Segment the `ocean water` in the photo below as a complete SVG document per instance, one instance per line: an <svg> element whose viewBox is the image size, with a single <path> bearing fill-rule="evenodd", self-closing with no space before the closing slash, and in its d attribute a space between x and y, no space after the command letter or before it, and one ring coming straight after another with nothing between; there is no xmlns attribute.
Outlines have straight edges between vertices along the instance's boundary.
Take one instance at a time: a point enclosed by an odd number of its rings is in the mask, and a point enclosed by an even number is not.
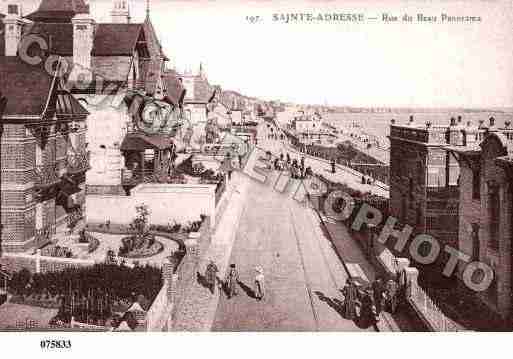
<svg viewBox="0 0 513 359"><path fill-rule="evenodd" d="M479 112L461 113L443 112L429 113L423 112L421 113L339 113L325 114L324 117L326 121L336 127L343 128L345 133L365 134L375 138L385 146L389 146L388 136L390 131L391 119L395 119L397 125L407 125L410 115L414 115L414 122L419 125L425 125L426 121L431 121L432 126L448 126L450 122L451 117L457 118L458 114L462 116L462 123L465 127L469 120L474 127L478 125L480 120L484 120L484 124L488 125L490 117L494 117L496 126L503 127L506 120L513 121L513 113L499 112ZM360 128L355 128L353 124L358 124Z"/></svg>

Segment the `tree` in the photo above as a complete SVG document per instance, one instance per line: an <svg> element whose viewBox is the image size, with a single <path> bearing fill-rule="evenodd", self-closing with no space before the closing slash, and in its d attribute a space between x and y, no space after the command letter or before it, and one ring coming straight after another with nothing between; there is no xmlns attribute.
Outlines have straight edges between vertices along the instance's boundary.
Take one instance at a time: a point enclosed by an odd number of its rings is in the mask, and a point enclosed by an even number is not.
<svg viewBox="0 0 513 359"><path fill-rule="evenodd" d="M148 206L144 204L140 204L142 205L136 206L137 217L133 220L132 224L136 231L135 238L136 244L135 242L135 247L139 248L144 242L144 240L148 232L149 224L149 218L150 212Z"/></svg>

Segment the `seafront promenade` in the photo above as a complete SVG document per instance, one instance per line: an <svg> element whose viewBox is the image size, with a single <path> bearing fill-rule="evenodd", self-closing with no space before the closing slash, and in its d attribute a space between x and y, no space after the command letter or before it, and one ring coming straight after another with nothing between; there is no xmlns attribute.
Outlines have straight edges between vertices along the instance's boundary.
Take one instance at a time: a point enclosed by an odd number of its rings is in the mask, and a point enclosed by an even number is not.
<svg viewBox="0 0 513 359"><path fill-rule="evenodd" d="M277 171L270 170L266 173L269 179L264 184L240 173L234 173L234 178L226 208L222 214L211 245L199 270L204 270L208 259L212 259L218 264L220 271L217 276L223 281L226 277L228 264L235 264L239 272L238 295L229 299L221 289L212 294L197 282L189 293L184 311L177 316L175 330L200 331L393 331L414 329L408 318L399 317L399 321L385 313L377 326L366 326L358 321L348 320L342 316L342 296L340 291L350 274L347 270L347 265L354 269L359 267L361 273L369 280L374 280L376 273L363 255L359 246L339 224L333 224L329 230L314 210L305 202L294 200L293 185L281 192L270 186L280 176ZM252 152L248 165L252 165L268 151L275 153L288 148L280 141L267 139L267 127L261 123L258 128L258 148ZM265 277L265 299L259 302L255 297L254 279L256 266L262 267ZM319 160L307 158L307 165L316 166L316 170L327 170L329 165ZM339 242L336 247L330 242L326 231L333 232ZM349 176L346 172L339 171L338 179L342 180ZM340 258L348 258L345 264Z"/></svg>
<svg viewBox="0 0 513 359"><path fill-rule="evenodd" d="M367 147L368 143L358 138L357 135L361 135L359 128L345 127L343 122L336 122L332 120L326 122L335 127L339 130L335 144L350 140L354 147L371 157L372 157L388 166L390 161L389 152L388 148L378 147L373 143L370 148ZM287 108L282 112L278 112L276 116L276 122L283 128L293 120L297 111ZM354 137L349 136L351 133L355 133ZM382 143L388 141L380 141Z"/></svg>
<svg viewBox="0 0 513 359"><path fill-rule="evenodd" d="M331 165L329 161L324 159L308 155L301 152L294 148L287 140L282 141L271 141L267 145L273 154L277 156L281 153L285 154L288 153L299 158L305 156L305 167L310 166L315 173L333 182L344 183L354 190L360 190L363 194L367 192L385 198L389 198L389 185L376 180L373 184L362 184L362 173L341 164L336 164L336 173L331 173ZM276 120L276 124L283 126L293 118L293 113L289 111L278 113ZM260 131L268 135L264 125Z"/></svg>

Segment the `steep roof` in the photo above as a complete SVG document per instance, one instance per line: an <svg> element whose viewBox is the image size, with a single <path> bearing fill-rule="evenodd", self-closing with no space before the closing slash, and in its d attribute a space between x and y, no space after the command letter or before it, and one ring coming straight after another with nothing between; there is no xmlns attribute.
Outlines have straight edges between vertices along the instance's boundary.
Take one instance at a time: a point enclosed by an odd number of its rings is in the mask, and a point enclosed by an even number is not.
<svg viewBox="0 0 513 359"><path fill-rule="evenodd" d="M87 116L88 112L84 109L76 99L60 87L58 81L52 74L48 74L44 68L40 66L34 66L26 63L17 57L0 57L0 91L7 97L7 105L5 109L4 115L37 116L57 114L59 116L71 116L80 117Z"/></svg>
<svg viewBox="0 0 513 359"><path fill-rule="evenodd" d="M147 16L142 26L147 45L150 60L146 64L143 70L145 81L145 88L146 92L152 94L156 92L159 81L163 80L163 73L164 61L169 60L164 53L162 47L150 18Z"/></svg>
<svg viewBox="0 0 513 359"><path fill-rule="evenodd" d="M102 24L97 25L95 29L95 35L93 45L92 56L132 56L138 39L141 34L142 28L142 24ZM73 56L73 25L70 23L59 23L35 22L24 27L24 36L28 35L37 34L45 38L51 53L63 56Z"/></svg>
<svg viewBox="0 0 513 359"><path fill-rule="evenodd" d="M180 101L184 99L183 98L185 90L175 71L173 70L169 70L165 72L164 76L165 94L169 101L175 105L179 105Z"/></svg>
<svg viewBox="0 0 513 359"><path fill-rule="evenodd" d="M214 97L216 88L212 87L204 77L199 76L195 75L195 76L186 75L180 77L185 77L192 78L194 83L193 86L193 96L185 99L186 104L187 103L206 104L212 101Z"/></svg>
<svg viewBox="0 0 513 359"><path fill-rule="evenodd" d="M147 16L143 24L144 29L146 36L149 42L153 43L158 53L165 61L169 60L167 56L165 54L159 39L157 35L154 27L149 17L150 16Z"/></svg>
<svg viewBox="0 0 513 359"><path fill-rule="evenodd" d="M89 13L89 7L84 0L42 0L37 10L25 17L33 21L48 22L68 22L68 24L75 15L83 13Z"/></svg>
<svg viewBox="0 0 513 359"><path fill-rule="evenodd" d="M44 38L49 47L49 51L53 54L64 56L73 56L73 25L69 23L52 23L34 22L36 23L29 24L24 27L23 34L24 36L31 35L38 35Z"/></svg>
<svg viewBox="0 0 513 359"><path fill-rule="evenodd" d="M132 56L136 46L137 41L143 28L141 24L113 24L103 23L96 26L95 36L93 46L93 56Z"/></svg>
<svg viewBox="0 0 513 359"><path fill-rule="evenodd" d="M130 133L125 136L120 147L120 151L144 151L145 149L149 149L164 150L170 148L173 144L173 140L169 136L160 134L156 135L148 135L141 133Z"/></svg>

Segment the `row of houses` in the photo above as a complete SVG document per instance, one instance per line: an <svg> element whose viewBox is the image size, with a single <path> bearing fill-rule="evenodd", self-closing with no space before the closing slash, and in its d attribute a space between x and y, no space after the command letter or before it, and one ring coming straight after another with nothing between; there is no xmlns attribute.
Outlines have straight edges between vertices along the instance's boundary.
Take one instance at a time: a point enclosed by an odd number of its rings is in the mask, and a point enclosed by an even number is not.
<svg viewBox="0 0 513 359"><path fill-rule="evenodd" d="M512 212L513 204L513 128L508 120L503 127L498 127L493 116L487 124L483 119L479 124L463 123L463 118L451 119L449 126L433 126L430 122L424 125L416 124L412 117L407 125L392 124L390 131L390 211L401 223L411 225L414 233L426 233L432 235L442 245L448 245L462 253L453 276L453 288L459 288L462 296L469 293L504 319L510 320L513 313L512 290L512 270L511 259L513 254L511 244L513 232ZM493 281L484 290L466 291L465 281L471 280L478 285L484 278L484 272L468 278L467 265L473 262L485 263L493 272ZM441 275L451 256L444 250L435 263L422 267L429 276Z"/></svg>
<svg viewBox="0 0 513 359"><path fill-rule="evenodd" d="M2 119L3 131L1 142L1 220L3 227L0 246L4 251L19 252L41 247L73 219L85 212L86 194L123 195L122 175L128 164L157 169L177 146L172 133L144 127L144 116L154 119L152 109L143 105L157 102L160 111L167 111L169 118L190 123L204 123L215 114L244 110L231 104L220 110L221 87L210 84L202 67L198 73L179 73L166 65L171 60L164 51L151 21L149 5L143 23L132 23L129 2L125 0L112 0L111 23L96 23L85 0L42 0L36 11L24 16L19 2L9 0L6 14L0 14L0 89L8 99ZM149 160L148 152L153 154Z"/></svg>

